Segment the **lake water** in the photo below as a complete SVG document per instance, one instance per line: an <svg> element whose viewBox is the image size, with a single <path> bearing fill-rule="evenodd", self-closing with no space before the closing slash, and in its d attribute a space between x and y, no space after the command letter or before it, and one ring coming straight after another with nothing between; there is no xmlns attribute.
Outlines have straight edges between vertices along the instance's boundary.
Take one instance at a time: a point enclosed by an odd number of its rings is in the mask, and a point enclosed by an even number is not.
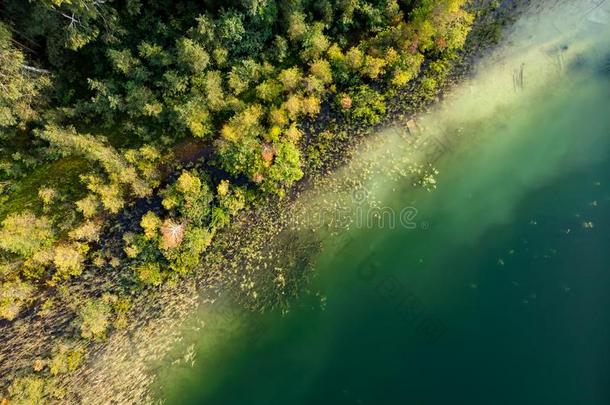
<svg viewBox="0 0 610 405"><path fill-rule="evenodd" d="M306 294L293 304L288 314L273 313L238 320L251 326L234 332L229 318L222 327L200 329L184 361L165 367L159 378L160 396L169 404L610 404L610 5L602 0L559 2L528 12L513 28L497 51L482 60L473 79L456 88L441 105L419 118L416 145L398 129L388 129L372 139L359 160L335 175L337 182L353 177L362 178L357 189L349 192L351 225L335 232L323 231L323 251L316 256L311 290L320 294ZM413 172L437 172L434 180L414 187ZM313 194L303 197L305 207L329 196Z"/></svg>

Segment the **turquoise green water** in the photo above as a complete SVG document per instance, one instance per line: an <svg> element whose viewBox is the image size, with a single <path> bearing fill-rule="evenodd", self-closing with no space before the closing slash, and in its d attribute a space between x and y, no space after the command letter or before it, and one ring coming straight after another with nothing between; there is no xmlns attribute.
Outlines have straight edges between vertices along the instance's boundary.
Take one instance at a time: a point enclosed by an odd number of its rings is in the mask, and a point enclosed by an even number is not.
<svg viewBox="0 0 610 405"><path fill-rule="evenodd" d="M518 24L503 48L480 63L480 74L453 93L447 102L419 120L423 139L441 144L446 153L434 160L436 188L432 191L413 186L412 177L391 175L400 166L411 167L417 159L431 160L429 149L412 152L396 132L383 133L365 153L371 161L380 160L379 167L361 181L367 200L352 194L352 215L369 214L371 194L387 216L383 223L354 222L349 229L324 236L324 250L316 257L314 289L324 298L308 295L296 301L287 315L276 313L239 320L251 327L234 331L227 321L222 328L203 328L192 349L193 364L168 367L159 381L167 404L610 404L610 152L610 66L609 26L603 24L608 6L592 9L592 2L583 1L533 14ZM524 85L513 82L513 74L524 63ZM354 164L336 176L358 176L359 166ZM401 223L400 212L409 213ZM395 156L410 153L407 160Z"/></svg>

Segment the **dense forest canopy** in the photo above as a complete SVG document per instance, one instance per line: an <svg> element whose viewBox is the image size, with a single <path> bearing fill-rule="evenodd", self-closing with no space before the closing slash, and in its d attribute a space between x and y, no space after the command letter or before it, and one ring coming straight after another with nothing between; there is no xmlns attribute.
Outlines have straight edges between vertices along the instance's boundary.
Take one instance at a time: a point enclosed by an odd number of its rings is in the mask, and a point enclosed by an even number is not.
<svg viewBox="0 0 610 405"><path fill-rule="evenodd" d="M154 286L193 269L219 229L227 225L237 213L265 196L283 196L288 188L303 177L305 171L316 166L319 151L308 148L303 135L303 123L329 111L345 120L373 125L385 111L385 98L420 78L422 88L432 94L454 56L464 44L474 17L464 9L465 0L209 0L205 1L135 0L4 0L0 8L0 317L11 321L33 302L37 290L60 287L65 281L79 277L88 265L110 272L124 260L131 262L131 286ZM105 251L99 237L107 220L138 198L161 202L139 219L139 226L123 236L125 250L120 257ZM82 339L102 339L127 306L121 297L94 299L81 308L78 316ZM65 348L54 353L62 359L78 355ZM184 150L186 155L203 157L185 165ZM68 372L72 366L61 365L56 373ZM18 398L17 387L9 393ZM33 384L26 379L15 384Z"/></svg>

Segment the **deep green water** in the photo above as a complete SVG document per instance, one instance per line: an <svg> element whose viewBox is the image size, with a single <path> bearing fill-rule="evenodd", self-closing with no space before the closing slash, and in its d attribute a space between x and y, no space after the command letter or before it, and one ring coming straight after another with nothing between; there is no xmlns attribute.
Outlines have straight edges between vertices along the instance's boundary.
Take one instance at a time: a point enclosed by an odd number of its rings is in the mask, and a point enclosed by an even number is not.
<svg viewBox="0 0 610 405"><path fill-rule="evenodd" d="M580 8L561 7L527 17L507 40L506 47L482 62L479 75L456 92L453 99L420 120L426 136L443 144L447 152L434 165L438 170L437 189L431 192L379 173L363 184L390 213L413 212L408 224L361 226L324 238L324 250L316 257L314 289L324 298L309 294L296 301L287 315L276 313L239 320L250 327L236 332L230 327L204 328L194 344L194 366L176 365L166 369L159 381L167 404L610 404L610 65L609 28L602 23L608 5L588 15L592 2L583 1ZM512 81L512 72L526 62L524 88ZM385 147L395 150L400 137L387 134ZM443 138L459 132L459 143ZM362 202L357 198L352 208L357 209Z"/></svg>

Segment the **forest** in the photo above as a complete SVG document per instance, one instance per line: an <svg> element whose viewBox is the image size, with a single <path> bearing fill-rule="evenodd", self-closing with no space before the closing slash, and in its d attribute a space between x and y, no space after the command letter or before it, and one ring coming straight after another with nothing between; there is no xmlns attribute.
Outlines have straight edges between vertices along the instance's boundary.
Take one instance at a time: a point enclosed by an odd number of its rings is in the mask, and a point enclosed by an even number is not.
<svg viewBox="0 0 610 405"><path fill-rule="evenodd" d="M465 0L154 0L4 0L0 5L0 326L17 322L24 313L41 317L53 306L61 304L62 288L77 283L88 273L120 272L122 289L86 299L74 308L73 331L62 337L44 358L35 358L29 370L17 370L0 381L0 404L35 404L62 399L65 394L52 379L78 369L86 356L85 346L74 342L99 342L126 323L132 294L189 276L218 234L241 213L272 199L288 198L294 185L327 164L327 145L350 136L339 131L310 131L312 121L322 125L330 120L364 126L378 125L386 111L386 100L416 85L421 99L433 98L463 46L475 19ZM107 238L113 225L127 208L138 204L149 208L138 218L134 227L121 235L122 252L107 248Z"/></svg>

